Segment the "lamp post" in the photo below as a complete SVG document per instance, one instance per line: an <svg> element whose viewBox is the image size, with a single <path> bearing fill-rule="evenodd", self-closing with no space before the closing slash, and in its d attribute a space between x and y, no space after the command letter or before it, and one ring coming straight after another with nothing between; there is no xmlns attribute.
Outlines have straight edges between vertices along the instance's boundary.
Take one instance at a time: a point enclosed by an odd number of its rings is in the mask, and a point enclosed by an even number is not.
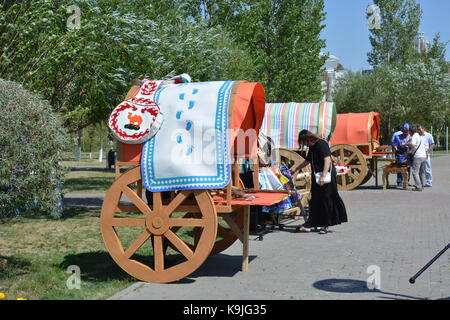
<svg viewBox="0 0 450 320"><path fill-rule="evenodd" d="M330 55L326 61L325 63L327 75L326 78L327 88L326 101L328 102L332 101L332 94L334 86L335 71L337 68L339 64L339 60L337 57L333 56Z"/></svg>

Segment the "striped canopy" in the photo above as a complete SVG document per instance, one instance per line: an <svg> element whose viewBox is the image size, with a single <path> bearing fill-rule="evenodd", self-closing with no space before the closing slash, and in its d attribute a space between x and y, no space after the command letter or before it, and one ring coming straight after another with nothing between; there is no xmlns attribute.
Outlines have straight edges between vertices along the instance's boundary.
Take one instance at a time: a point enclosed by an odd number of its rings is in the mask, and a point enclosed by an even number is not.
<svg viewBox="0 0 450 320"><path fill-rule="evenodd" d="M264 119L260 132L271 138L276 148L282 148L295 149L299 148L298 141L298 135L301 130L306 129L314 133L327 140L331 139L336 123L336 111L335 104L331 102L309 103L266 103Z"/></svg>

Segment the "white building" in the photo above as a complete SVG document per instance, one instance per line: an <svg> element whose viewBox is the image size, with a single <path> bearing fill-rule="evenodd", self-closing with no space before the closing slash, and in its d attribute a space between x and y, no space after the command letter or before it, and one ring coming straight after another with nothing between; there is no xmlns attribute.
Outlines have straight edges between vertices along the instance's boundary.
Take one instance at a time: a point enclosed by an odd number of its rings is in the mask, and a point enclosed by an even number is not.
<svg viewBox="0 0 450 320"><path fill-rule="evenodd" d="M324 93L322 101L332 101L332 95L336 85L337 80L345 76L346 71L340 63L340 59L335 56L330 54L325 62L324 66L325 70L324 75L322 81L322 92ZM320 53L322 57L325 53Z"/></svg>
<svg viewBox="0 0 450 320"><path fill-rule="evenodd" d="M414 39L414 41L415 47L419 54L427 53L430 49L430 43L426 37L424 32L419 32L417 36Z"/></svg>

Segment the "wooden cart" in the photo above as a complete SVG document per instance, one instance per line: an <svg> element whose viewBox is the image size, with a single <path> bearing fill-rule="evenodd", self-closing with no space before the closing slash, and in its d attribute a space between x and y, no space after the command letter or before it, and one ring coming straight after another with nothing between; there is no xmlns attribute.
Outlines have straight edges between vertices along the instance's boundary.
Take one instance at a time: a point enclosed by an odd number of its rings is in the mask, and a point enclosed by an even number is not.
<svg viewBox="0 0 450 320"><path fill-rule="evenodd" d="M376 180L376 184L378 184L377 164L379 158L391 154L387 149L391 146L380 146L379 140L380 136L380 117L379 113L373 112L367 113L358 113L338 114L337 117L336 127L330 141L333 161L335 164L349 168L345 174L338 175L337 180L338 186L340 190L350 190L362 185L369 181L374 176Z"/></svg>
<svg viewBox="0 0 450 320"><path fill-rule="evenodd" d="M380 116L377 112L362 113L336 114L335 103L321 102L323 103L288 103L266 104L265 118L261 130L264 134L271 137L277 149L278 155L278 160L297 164L304 161L306 150L299 149L297 139L299 131L306 129L318 135L322 138L330 142L333 162L337 166L349 168L342 174L338 174L337 181L339 190L351 190L369 181L371 177L375 177L378 185L377 164L378 158L391 154L386 150L391 146L380 146L379 142L380 132ZM310 192L310 165L300 175L296 182L302 193L306 195Z"/></svg>
<svg viewBox="0 0 450 320"><path fill-rule="evenodd" d="M248 271L249 205L269 205L287 198L287 192L266 193L255 190L251 193L256 199L234 199L232 189L242 189L243 185L239 178L238 158L257 158L257 137L246 144L244 152L234 155L235 162L230 164L232 175L230 183L222 190L185 190L150 193L152 199L148 203L144 200L140 165L142 145L118 144L119 148L116 170L116 179L105 196L101 212L100 224L104 242L111 256L120 267L135 278L143 281L161 283L173 282L186 277L200 267L209 255L221 252L230 247L238 238L243 244L242 271ZM229 120L228 126L238 133L230 136L230 145L239 138L239 129L245 131L252 128L258 132L263 119L265 101L263 86L259 83L237 82L233 85L229 102ZM138 88L133 86L126 97L132 97ZM255 169L254 185L259 186L257 171ZM122 174L123 167L130 168ZM123 203L127 199L131 204Z"/></svg>

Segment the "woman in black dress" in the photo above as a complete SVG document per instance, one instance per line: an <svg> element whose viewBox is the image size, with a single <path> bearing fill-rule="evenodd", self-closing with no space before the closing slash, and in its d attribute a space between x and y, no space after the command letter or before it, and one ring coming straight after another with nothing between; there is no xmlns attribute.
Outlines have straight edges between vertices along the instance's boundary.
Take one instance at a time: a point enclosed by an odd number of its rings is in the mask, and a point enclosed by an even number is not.
<svg viewBox="0 0 450 320"><path fill-rule="evenodd" d="M291 172L294 173L311 163L313 172L312 174L311 199L309 204L310 210L309 220L297 230L305 232L310 232L312 228L322 228L320 233L325 234L328 232L328 227L342 223L347 221L346 207L338 193L336 178L336 170L332 163L331 152L328 144L325 140L321 139L316 135L307 130L302 130L299 134L298 140L299 145L308 146L309 150L306 161L299 165L295 168L291 168ZM324 184L325 175L329 173L331 165L331 183ZM319 172L323 173L319 183L317 183L314 174Z"/></svg>

